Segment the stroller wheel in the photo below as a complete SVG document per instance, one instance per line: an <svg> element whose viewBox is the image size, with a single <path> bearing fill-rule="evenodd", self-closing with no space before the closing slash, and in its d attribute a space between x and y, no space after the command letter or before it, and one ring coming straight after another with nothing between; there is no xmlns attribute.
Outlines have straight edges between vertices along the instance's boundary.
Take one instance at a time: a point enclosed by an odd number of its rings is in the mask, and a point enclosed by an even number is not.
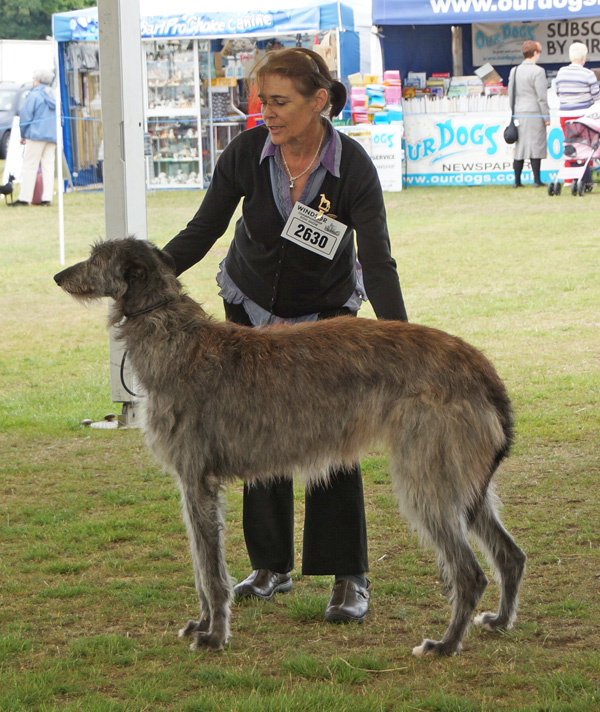
<svg viewBox="0 0 600 712"><path fill-rule="evenodd" d="M556 195L560 195L561 193L563 184L559 182L557 182L554 187L554 194Z"/></svg>
<svg viewBox="0 0 600 712"><path fill-rule="evenodd" d="M573 196L576 196L578 192L578 181L579 180L575 179L572 181L571 188L571 192Z"/></svg>
<svg viewBox="0 0 600 712"><path fill-rule="evenodd" d="M585 187L585 192L591 192L593 189L593 183L587 183Z"/></svg>
<svg viewBox="0 0 600 712"><path fill-rule="evenodd" d="M586 183L582 180L580 180L578 184L578 194L579 196L583 196L586 191Z"/></svg>
<svg viewBox="0 0 600 712"><path fill-rule="evenodd" d="M547 191L549 196L553 196L555 193L555 188L554 183L550 182L548 184Z"/></svg>

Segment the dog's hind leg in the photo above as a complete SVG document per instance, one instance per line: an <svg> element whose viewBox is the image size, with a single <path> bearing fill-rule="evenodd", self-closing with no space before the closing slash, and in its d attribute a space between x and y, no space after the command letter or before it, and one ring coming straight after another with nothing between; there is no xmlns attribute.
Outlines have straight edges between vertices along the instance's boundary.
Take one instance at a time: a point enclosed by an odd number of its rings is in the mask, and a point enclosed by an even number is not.
<svg viewBox="0 0 600 712"><path fill-rule="evenodd" d="M466 535L466 526L458 515L452 522L447 519L433 523L427 515L420 518L420 529L425 532L437 550L442 577L449 588L452 607L451 619L443 637L440 641L426 639L413 649L413 654L417 656L433 653L444 655L452 655L461 651L463 638L472 618L475 609L487 585L487 579L468 542Z"/></svg>
<svg viewBox="0 0 600 712"><path fill-rule="evenodd" d="M525 568L526 556L502 525L496 512L493 502L493 495L488 492L482 505L475 513L471 525L471 531L480 543L498 578L501 589L499 609L497 614L487 612L475 617L474 624L491 631L499 629L510 629L515 621L518 602L518 594Z"/></svg>
<svg viewBox="0 0 600 712"><path fill-rule="evenodd" d="M433 413L413 408L412 417L415 424L413 428L397 429L400 434L390 460L393 487L401 510L423 539L433 546L436 551L442 579L448 589L452 610L450 621L442 639L438 641L426 639L412 651L415 656L431 653L450 655L458 653L476 607L487 585L487 579L469 543L467 536L467 520L468 502L475 478L468 448L457 437L451 438L447 432L454 421L445 422L445 414L438 418Z"/></svg>
<svg viewBox="0 0 600 712"><path fill-rule="evenodd" d="M182 497L182 511L188 533L193 564L196 588L200 600L201 614L199 621L190 621L179 633L180 637L189 636L193 637L192 649L203 648L214 650L222 650L229 638L229 623L232 588L224 557L224 524L218 488L211 488L199 481L191 482L182 478L180 482Z"/></svg>

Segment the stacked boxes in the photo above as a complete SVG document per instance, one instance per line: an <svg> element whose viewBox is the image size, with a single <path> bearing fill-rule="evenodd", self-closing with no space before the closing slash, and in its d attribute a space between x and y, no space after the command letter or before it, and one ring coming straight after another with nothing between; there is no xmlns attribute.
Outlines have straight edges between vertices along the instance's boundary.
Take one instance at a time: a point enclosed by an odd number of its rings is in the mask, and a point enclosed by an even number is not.
<svg viewBox="0 0 600 712"><path fill-rule="evenodd" d="M367 104L366 89L364 86L352 86L350 97L352 121L354 124L361 123L366 123L368 120L366 108Z"/></svg>
<svg viewBox="0 0 600 712"><path fill-rule="evenodd" d="M386 105L397 105L401 104L402 92L400 76L399 70L388 70L383 73L383 84L385 88L385 101Z"/></svg>
<svg viewBox="0 0 600 712"><path fill-rule="evenodd" d="M402 108L401 104L402 92L399 70L389 70L384 73L382 82L379 81L380 77L376 75L365 75L363 79L360 74L350 75L349 80L351 86L350 97L352 120L353 124L368 123L385 123L402 120Z"/></svg>

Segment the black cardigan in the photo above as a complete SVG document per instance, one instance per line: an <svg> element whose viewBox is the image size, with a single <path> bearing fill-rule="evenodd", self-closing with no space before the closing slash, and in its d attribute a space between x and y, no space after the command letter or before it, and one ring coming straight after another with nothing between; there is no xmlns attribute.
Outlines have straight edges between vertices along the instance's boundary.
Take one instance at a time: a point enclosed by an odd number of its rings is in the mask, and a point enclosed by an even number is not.
<svg viewBox="0 0 600 712"><path fill-rule="evenodd" d="M376 169L369 156L357 142L341 133L342 149L339 179L327 172L320 190L331 203L331 213L348 228L333 261L315 254L281 237L285 222L274 200L268 159L258 163L268 134L264 125L243 132L233 139L218 159L210 185L197 213L183 230L165 246L164 250L172 256L179 274L201 260L226 230L239 201L243 198L242 211L226 261L227 273L244 294L265 309L280 317L296 317L338 308L344 305L355 288L354 273L355 256L354 235L356 230L358 258L362 266L366 293L378 318L407 320L395 262L391 255L383 197ZM319 196L309 206L317 209Z"/></svg>

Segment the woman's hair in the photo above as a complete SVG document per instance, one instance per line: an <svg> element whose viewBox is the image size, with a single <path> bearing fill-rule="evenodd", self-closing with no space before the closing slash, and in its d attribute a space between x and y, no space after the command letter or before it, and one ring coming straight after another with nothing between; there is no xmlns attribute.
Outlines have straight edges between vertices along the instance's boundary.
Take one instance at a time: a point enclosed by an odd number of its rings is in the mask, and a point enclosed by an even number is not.
<svg viewBox="0 0 600 712"><path fill-rule="evenodd" d="M525 59L531 58L535 52L541 52L541 45L538 41L528 40L523 43L522 48L522 53Z"/></svg>
<svg viewBox="0 0 600 712"><path fill-rule="evenodd" d="M51 85L53 81L54 77L54 73L51 71L43 69L38 69L33 72L32 78L40 81L40 83L47 85Z"/></svg>
<svg viewBox="0 0 600 712"><path fill-rule="evenodd" d="M250 77L254 77L260 91L267 75L274 74L290 78L293 82L297 91L306 98L312 97L319 89L323 88L327 91L328 99L323 111L329 110L329 119L339 115L346 103L347 93L345 86L333 78L323 58L314 51L304 48L292 48L269 52L256 63L250 73Z"/></svg>
<svg viewBox="0 0 600 712"><path fill-rule="evenodd" d="M584 43L580 42L575 42L569 46L569 57L571 62L576 62L587 57L588 49Z"/></svg>

